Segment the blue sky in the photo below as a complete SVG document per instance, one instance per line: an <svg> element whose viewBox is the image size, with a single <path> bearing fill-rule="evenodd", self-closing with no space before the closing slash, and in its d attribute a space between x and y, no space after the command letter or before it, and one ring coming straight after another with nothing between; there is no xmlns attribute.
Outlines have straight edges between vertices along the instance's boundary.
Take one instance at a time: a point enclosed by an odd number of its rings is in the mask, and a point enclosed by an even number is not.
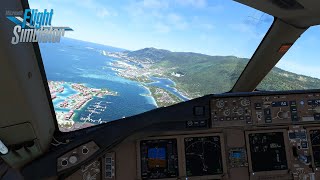
<svg viewBox="0 0 320 180"><path fill-rule="evenodd" d="M54 9L54 14L52 22L52 26L68 26L74 29L74 31L65 33L67 37L98 43L131 50L135 50L147 47L152 47L171 50L172 51L189 51L213 55L232 55L250 58L269 28L273 21L273 17L233 1L229 0L137 0L83 0L79 1L73 0L29 0L30 7L41 10L46 9ZM315 59L313 51L320 39L315 35L320 33L318 27L307 32L306 37L301 38L298 42L292 49L293 53L289 52L277 66L290 71L316 77L320 77L316 72L318 63ZM310 45L309 48L305 44Z"/></svg>

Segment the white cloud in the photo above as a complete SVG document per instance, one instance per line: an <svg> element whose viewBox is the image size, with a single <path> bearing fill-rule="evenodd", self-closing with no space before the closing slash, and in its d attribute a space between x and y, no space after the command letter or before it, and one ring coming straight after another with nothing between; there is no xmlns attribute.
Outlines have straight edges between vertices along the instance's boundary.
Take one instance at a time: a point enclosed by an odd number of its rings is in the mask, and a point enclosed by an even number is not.
<svg viewBox="0 0 320 180"><path fill-rule="evenodd" d="M230 24L227 26L238 33L242 33L245 34L249 37L255 39L262 39L265 34L265 32L263 32L263 33L258 30L256 26L244 23L238 23L234 24Z"/></svg>
<svg viewBox="0 0 320 180"><path fill-rule="evenodd" d="M110 12L105 8L100 8L102 9L98 9L96 13L98 17L105 18L103 17L110 16Z"/></svg>
<svg viewBox="0 0 320 180"><path fill-rule="evenodd" d="M144 0L143 2L142 0L143 7L148 8L159 9L164 8L168 8L169 4L168 3L169 1L153 0Z"/></svg>
<svg viewBox="0 0 320 180"><path fill-rule="evenodd" d="M185 22L181 22L175 25L176 28L180 30L184 30L188 28L189 26L189 24L188 23L184 21Z"/></svg>
<svg viewBox="0 0 320 180"><path fill-rule="evenodd" d="M207 1L205 0L174 0L179 4L185 6L192 6L198 8L203 8L207 7Z"/></svg>
<svg viewBox="0 0 320 180"><path fill-rule="evenodd" d="M117 12L111 8L106 6L105 4L101 4L98 2L94 0L81 0L76 5L86 8L95 13L97 17L102 18L104 18L110 16L117 16Z"/></svg>
<svg viewBox="0 0 320 180"><path fill-rule="evenodd" d="M184 30L188 28L189 26L188 22L186 21L184 17L176 13L175 13L168 8L168 3L171 1L145 0L136 2L138 1L133 2L126 7L125 8L127 12L131 17L131 20L134 25L138 27L140 25L153 24L153 28L158 32L163 33L167 33L173 30Z"/></svg>
<svg viewBox="0 0 320 180"><path fill-rule="evenodd" d="M43 6L42 8L40 4L37 3L39 2L29 2L29 5L31 9L39 9L39 10L43 8Z"/></svg>
<svg viewBox="0 0 320 180"><path fill-rule="evenodd" d="M197 16L193 16L191 19L190 24L192 24L194 28L195 27L201 30L201 31L205 30L206 31L210 31L214 29L215 27L215 26L212 21L214 20L206 18L205 18Z"/></svg>
<svg viewBox="0 0 320 180"><path fill-rule="evenodd" d="M168 13L167 19L168 23L169 23L174 27L180 30L183 30L187 28L188 27L188 23L185 21L183 17L179 15L174 13L170 13L169 15Z"/></svg>
<svg viewBox="0 0 320 180"><path fill-rule="evenodd" d="M158 22L160 23L156 23L154 26L156 32L161 33L167 33L171 31L171 29L168 25Z"/></svg>
<svg viewBox="0 0 320 180"><path fill-rule="evenodd" d="M125 6L124 8L128 13L129 14L133 16L144 16L149 14L150 16L150 12L152 14L159 15L159 13L158 12L169 7L168 1L150 0L142 0L138 1L132 1Z"/></svg>
<svg viewBox="0 0 320 180"><path fill-rule="evenodd" d="M148 15L151 17L159 19L164 19L166 15L167 14L165 14L160 11L153 10L153 11L148 12Z"/></svg>
<svg viewBox="0 0 320 180"><path fill-rule="evenodd" d="M177 14L173 13L169 13L171 14L168 14L168 18L171 22L175 23L181 21L182 19L182 17Z"/></svg>
<svg viewBox="0 0 320 180"><path fill-rule="evenodd" d="M200 25L201 27L205 29L210 30L214 29L214 25L208 23L204 23Z"/></svg>
<svg viewBox="0 0 320 180"><path fill-rule="evenodd" d="M308 65L301 63L299 63L285 59L281 60L280 60L278 64L276 66L282 69L295 73L299 74L313 77L318 78L320 78L319 71L319 67L317 66Z"/></svg>
<svg viewBox="0 0 320 180"><path fill-rule="evenodd" d="M217 5L213 6L208 6L207 9L209 11L212 13L214 12L219 13L225 10L225 7L222 5Z"/></svg>
<svg viewBox="0 0 320 180"><path fill-rule="evenodd" d="M48 0L43 0L40 2L39 2L35 0L29 0L29 5L31 9L37 9L41 10L46 9L55 9L54 6L54 4Z"/></svg>
<svg viewBox="0 0 320 180"><path fill-rule="evenodd" d="M208 36L205 34L201 34L199 37L200 40L204 41L208 39Z"/></svg>
<svg viewBox="0 0 320 180"><path fill-rule="evenodd" d="M252 26L249 25L244 23L238 23L236 24L229 24L229 27L234 30L242 33L252 33L253 29L252 30Z"/></svg>

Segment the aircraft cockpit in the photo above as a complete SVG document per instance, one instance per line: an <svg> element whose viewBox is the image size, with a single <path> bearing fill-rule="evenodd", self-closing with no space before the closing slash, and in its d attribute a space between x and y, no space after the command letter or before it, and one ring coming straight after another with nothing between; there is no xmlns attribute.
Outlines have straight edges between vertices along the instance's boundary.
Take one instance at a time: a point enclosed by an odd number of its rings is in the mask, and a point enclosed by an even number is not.
<svg viewBox="0 0 320 180"><path fill-rule="evenodd" d="M242 180L320 180L320 79L317 60L319 48L320 1L304 0L267 0L263 1L245 0L227 1L223 0L211 1L202 0L180 1L142 0L121 2L115 1L106 2L97 0L80 1L45 1L25 0L19 1L3 0L0 10L0 83L0 179L95 180Z"/></svg>

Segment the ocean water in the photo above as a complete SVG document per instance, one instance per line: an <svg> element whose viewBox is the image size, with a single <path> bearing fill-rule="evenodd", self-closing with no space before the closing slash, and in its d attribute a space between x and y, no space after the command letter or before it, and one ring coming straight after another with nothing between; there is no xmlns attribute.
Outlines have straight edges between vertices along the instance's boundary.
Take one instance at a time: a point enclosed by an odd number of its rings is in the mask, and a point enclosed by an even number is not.
<svg viewBox="0 0 320 180"><path fill-rule="evenodd" d="M150 79L155 82L148 83L147 85L150 85L159 87L163 89L165 89L173 94L179 98L184 101L189 100L189 99L181 94L175 87L176 86L175 82L170 79L166 78L152 77Z"/></svg>
<svg viewBox="0 0 320 180"><path fill-rule="evenodd" d="M94 124L111 121L138 114L157 108L154 98L146 95L151 95L151 92L140 83L118 76L111 66L112 62L120 60L103 55L103 51L114 52L124 51L120 49L102 45L81 41L65 38L63 38L60 43L46 43L40 44L40 49L48 81L62 81L76 83L81 83L94 88L106 88L109 90L117 92L117 96L105 96L101 98L96 97L90 101L80 110L76 111L75 121L82 122L79 118L90 116L91 119L95 120ZM182 95L174 88L175 83L169 79L152 77L153 83L148 84L166 89L178 97L183 100L189 100ZM76 93L68 84L64 84L65 92L58 94L56 99L52 100L56 111L70 111L67 109L61 108L57 105L65 98ZM99 113L90 113L92 110ZM136 65L141 68L143 66Z"/></svg>
<svg viewBox="0 0 320 180"><path fill-rule="evenodd" d="M85 116L87 112L83 111L87 108L100 101L107 102L107 109L99 114L95 114L96 118L100 118L104 121L110 121L130 116L154 109L156 106L154 99L148 96L143 96L143 94L150 94L150 92L139 83L117 76L115 71L112 70L109 64L115 59L102 55L101 51L103 50L111 52L122 50L114 48L65 38L63 38L60 43L50 44L52 43L46 43L40 44L40 48L43 61L47 77L48 80L57 81L61 81L79 83L83 83L90 87L101 88L106 88L110 90L118 92L118 96L106 96L102 98L95 98L88 103L86 105L80 113L80 116ZM64 97L77 93L69 87L65 86L66 91L59 95L53 102L56 111L65 111L65 109L57 107Z"/></svg>
<svg viewBox="0 0 320 180"><path fill-rule="evenodd" d="M55 110L56 111L62 111L67 112L70 110L68 109L67 109L59 107L59 104L64 101L64 99L75 94L77 94L77 90L76 92L74 89L73 90L69 84L63 84L64 90L62 93L58 93L55 95L57 95L55 99L52 100Z"/></svg>

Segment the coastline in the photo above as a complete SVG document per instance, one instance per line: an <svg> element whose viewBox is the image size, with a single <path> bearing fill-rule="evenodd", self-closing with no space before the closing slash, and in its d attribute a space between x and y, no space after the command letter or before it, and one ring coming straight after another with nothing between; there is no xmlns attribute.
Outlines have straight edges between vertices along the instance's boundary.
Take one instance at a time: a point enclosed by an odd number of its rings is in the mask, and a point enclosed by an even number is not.
<svg viewBox="0 0 320 180"><path fill-rule="evenodd" d="M159 79L165 80L169 81L172 85L166 85L167 87L172 88L174 92L175 92L181 96L183 101L184 100L190 100L189 95L185 92L179 91L177 88L176 82L171 79L167 77L164 77L158 73L155 74L151 72L151 68L149 71L144 68L140 68L123 61L129 61L123 57L121 57L125 59L122 59L118 57L118 59L111 63L108 64L112 66L112 68L111 69L116 72L117 75L123 77L123 78L138 82L145 85L152 84L160 83ZM109 58L111 54L107 55ZM147 64L144 66L148 68ZM112 57L116 56L114 55L110 57ZM169 90L167 89L167 91L171 91Z"/></svg>
<svg viewBox="0 0 320 180"><path fill-rule="evenodd" d="M96 125L92 123L83 123L75 122L72 127L69 128L59 127L59 130L63 132L67 132L77 130L84 128L90 127Z"/></svg>
<svg viewBox="0 0 320 180"><path fill-rule="evenodd" d="M152 102L156 107L167 106L183 101L190 100L189 94L183 91L178 91L176 82L168 77L164 77L163 73L165 70L161 68L151 68L152 63L148 62L146 64L145 60L137 59L129 57L125 54L121 53L114 53L106 52L105 56L116 59L114 61L109 63L111 70L115 71L117 76L137 82L143 87L148 90L149 94L140 94L141 96L150 97L153 99Z"/></svg>
<svg viewBox="0 0 320 180"><path fill-rule="evenodd" d="M50 92L53 87L52 97L56 98L55 108L60 110L56 110L56 116L59 124L62 131L70 131L103 123L110 119L102 119L105 113L105 109L109 106L106 100L103 100L105 96L121 96L116 92L110 91L109 89L103 88L99 89L87 83L77 83L61 81L48 81L48 84L53 83L54 86L50 88ZM151 61L129 57L122 53L112 53L104 51L102 55L111 59L107 66L102 66L102 69L112 73L122 79L133 82L137 85L143 88L142 92L137 95L145 97L146 103L151 105L155 108L172 105L190 99L187 93L178 90L176 82L168 77L164 77L165 73L165 69L161 68L151 68L152 64ZM66 91L58 92L57 89L62 88L58 85L63 85ZM96 101L96 98L103 98L103 99L99 100ZM89 76L94 76L97 74L93 74ZM88 103L93 101L93 103Z"/></svg>
<svg viewBox="0 0 320 180"><path fill-rule="evenodd" d="M80 127L83 127L82 123L85 127L91 126L96 124L87 121L81 122L75 119L79 117L79 113L84 110L87 106L89 102L90 102L96 98L101 98L108 95L112 96L116 96L117 92L110 91L106 89L100 89L94 88L84 83L83 84L61 81L48 81L48 83L52 99L56 99L60 101L55 103L54 102L55 108L59 108L62 110L56 110L56 118L58 122L61 131L67 131L74 130ZM75 92L69 92L70 90ZM78 118L80 119L83 117Z"/></svg>
<svg viewBox="0 0 320 180"><path fill-rule="evenodd" d="M159 107L164 107L168 106L181 102L182 100L175 95L165 89L158 87L152 86L150 86L148 87L150 91L158 106Z"/></svg>
<svg viewBox="0 0 320 180"><path fill-rule="evenodd" d="M151 103L157 107L159 107L157 102L153 95L152 94L151 90L149 89L150 88L143 84L139 85L146 89L149 93L150 94L139 94L142 96L146 96L151 98L152 100L152 102Z"/></svg>
<svg viewBox="0 0 320 180"><path fill-rule="evenodd" d="M191 99L188 94L184 91L178 90L177 88L177 84L171 79L167 77L151 77L152 81L153 80L157 79L166 80L172 83L172 85L168 85L168 84L165 85L167 88L171 88L173 92L177 93L178 95L178 96L171 92L171 94L172 94L176 96L181 99L181 100L186 101ZM148 85L154 86L158 86L155 84L160 83L162 83L158 80L154 81L152 83L148 83ZM166 90L170 92L170 91L171 90L167 89ZM164 89L166 88L158 87ZM180 96L182 97L179 97Z"/></svg>

